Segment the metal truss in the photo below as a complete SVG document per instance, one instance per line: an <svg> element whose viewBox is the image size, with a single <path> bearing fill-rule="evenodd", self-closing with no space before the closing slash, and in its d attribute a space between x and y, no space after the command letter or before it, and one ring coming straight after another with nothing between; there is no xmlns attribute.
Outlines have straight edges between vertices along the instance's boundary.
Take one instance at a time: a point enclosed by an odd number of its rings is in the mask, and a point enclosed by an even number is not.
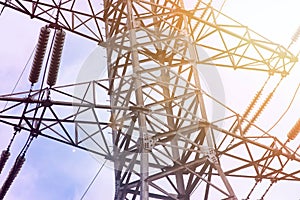
<svg viewBox="0 0 300 200"><path fill-rule="evenodd" d="M111 105L95 103L96 98L92 100L84 98L92 91L105 92L107 88L101 84L105 81L93 81L91 82L83 83L51 88L45 88L41 90L21 92L23 93L5 95L1 95L1 101L7 101L8 103L5 109L1 111L1 122L14 127L17 132L26 131L35 137L42 136L73 146L77 147L102 156L109 158L111 153L107 145L103 139L103 131L109 128L110 123L108 117L103 117L105 112L112 109ZM96 126L98 128L92 132L86 132L85 126ZM75 90L85 91L81 96L69 92ZM78 116L87 116L91 117L87 120ZM50 96L55 97L56 100L52 100ZM85 144L85 141L88 141L90 145ZM99 116L99 112L103 115ZM120 109L127 109L125 108L117 108Z"/></svg>
<svg viewBox="0 0 300 200"><path fill-rule="evenodd" d="M273 182L284 180L300 181L300 173L298 169L289 167L297 164L300 160L299 154L277 139L252 124L248 134L242 134L242 121L248 122L237 113L233 112L222 120L231 126L218 127L220 121L211 123L200 118L190 122L189 126L182 127L172 131L147 131L153 135L147 139L145 145L151 158L149 164L149 174L146 181L158 191L149 193L150 197L157 199L180 199L174 178L179 171L187 182L184 190L186 194L181 197L186 199L194 190L196 186L205 188L204 196L208 198L210 193L214 194L219 193L224 197L231 197L224 186L215 184L212 180L216 181L215 177L219 177L221 172L228 177L253 178L258 182L264 179L269 179ZM138 130L138 124L134 127L137 112L143 112L151 120L147 121L149 125L159 127L159 122L153 120L165 117L166 113L150 109L142 109L134 105L120 106L112 106L108 104L98 104L98 98L107 91L108 80L103 80L45 89L40 91L34 91L8 95L1 95L0 101L9 101L8 107L2 111L0 118L2 123L12 126L19 132L27 132L35 137L42 136L73 146L86 150L118 164L116 171L116 181L126 180L125 184L120 182L117 195L124 195L128 198L134 198L139 195L140 179L139 167L141 163L140 156L140 142L132 137ZM123 124L109 120L110 114L104 115L105 112L112 111L119 112L127 112L129 117L134 120L123 120ZM210 131L215 145L209 148L205 141L205 132ZM116 134L116 138L113 145L111 126L119 127L123 126L126 134L119 128ZM180 157L178 158L172 156L172 149L180 150ZM176 136L178 142L183 145L173 145L170 138ZM70 95L70 91L75 88L81 92ZM234 132L232 127L239 122L238 131ZM126 121L131 122L131 127L124 125ZM40 94L44 97L40 100L36 99ZM222 165L222 163L234 163L229 165ZM56 100L49 98L51 94ZM223 168L220 172L220 163ZM172 116L175 120L180 118ZM156 119L151 117L157 115Z"/></svg>
<svg viewBox="0 0 300 200"><path fill-rule="evenodd" d="M115 171L115 199L189 199L196 189L202 190L200 199L237 199L228 177L254 178L258 182L263 179L278 180L299 180L299 170L288 167L300 161L298 149L288 148L288 141L284 143L255 125L256 120L276 89L268 95L264 103L250 119L249 109L253 109L254 103L241 115L228 108L204 90L199 76L201 67L210 67L214 66L261 71L271 74L280 73L284 78L291 70L297 61L297 57L283 47L270 41L211 7L209 2L199 1L193 10L185 10L182 1L153 0L147 1L139 0L131 1L108 0L101 4L97 1L79 1L71 0L58 2L42 1L0 1L0 4L44 21L54 28L60 27L97 42L107 50L107 59L108 79L102 80L8 95L1 95L0 100L10 102L8 107L0 112L0 121L14 127L16 132L27 131L34 137L42 136L92 152L111 161ZM204 99L209 99L220 106L228 115L216 120L210 120ZM103 94L108 94L110 102L102 102ZM72 93L72 88L80 88L78 93Z"/></svg>
<svg viewBox="0 0 300 200"><path fill-rule="evenodd" d="M187 28L194 43L204 49L211 56L198 59L199 64L203 64L214 65L236 69L246 69L262 71L266 71L271 74L280 73L284 76L290 72L291 66L298 59L286 49L286 48L267 39L250 29L211 7L211 1L198 1L193 10L185 10L179 5L178 0L174 1L167 1L163 0L155 1L147 1L135 0L132 5L135 18L143 28L152 28L156 25L164 29L172 27L180 29L183 15L187 20ZM37 1L23 0L1 0L0 3L5 7L11 8L25 14L43 21L54 27L59 27L77 34L97 42L104 47L108 39L127 30L127 18L126 1L114 1L112 0L100 2L96 0L78 1L80 0L61 0L58 2L51 0L41 0ZM175 21L169 21L172 17ZM156 22L152 21L156 17Z"/></svg>

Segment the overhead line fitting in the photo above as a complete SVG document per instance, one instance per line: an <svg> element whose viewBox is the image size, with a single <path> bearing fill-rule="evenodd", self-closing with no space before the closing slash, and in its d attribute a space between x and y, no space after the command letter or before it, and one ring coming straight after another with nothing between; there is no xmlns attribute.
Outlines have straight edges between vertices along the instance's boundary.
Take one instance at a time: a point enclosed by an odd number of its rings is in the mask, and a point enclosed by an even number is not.
<svg viewBox="0 0 300 200"><path fill-rule="evenodd" d="M19 128L15 127L15 131L12 138L11 139L7 148L7 149L2 151L0 159L0 175L5 165L11 154L10 153L10 148L17 134L20 130Z"/></svg>

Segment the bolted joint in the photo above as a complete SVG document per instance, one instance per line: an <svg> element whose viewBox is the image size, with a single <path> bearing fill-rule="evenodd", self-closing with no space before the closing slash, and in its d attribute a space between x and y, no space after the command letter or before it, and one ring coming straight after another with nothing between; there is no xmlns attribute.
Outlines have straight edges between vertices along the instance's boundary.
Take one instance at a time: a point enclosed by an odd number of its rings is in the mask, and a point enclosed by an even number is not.
<svg viewBox="0 0 300 200"><path fill-rule="evenodd" d="M205 146L201 146L201 151L204 155L208 156L213 155L215 156L215 150L211 147Z"/></svg>
<svg viewBox="0 0 300 200"><path fill-rule="evenodd" d="M216 156L211 154L209 156L208 154L208 159L211 163L215 165L219 165L219 162Z"/></svg>
<svg viewBox="0 0 300 200"><path fill-rule="evenodd" d="M149 137L144 137L146 138L143 138L144 149L147 150L151 152L153 148L155 145L155 140L154 139Z"/></svg>
<svg viewBox="0 0 300 200"><path fill-rule="evenodd" d="M214 165L219 165L219 161L218 160L214 149L210 147L206 146L202 146L201 148L201 152L206 156L207 156L209 161Z"/></svg>

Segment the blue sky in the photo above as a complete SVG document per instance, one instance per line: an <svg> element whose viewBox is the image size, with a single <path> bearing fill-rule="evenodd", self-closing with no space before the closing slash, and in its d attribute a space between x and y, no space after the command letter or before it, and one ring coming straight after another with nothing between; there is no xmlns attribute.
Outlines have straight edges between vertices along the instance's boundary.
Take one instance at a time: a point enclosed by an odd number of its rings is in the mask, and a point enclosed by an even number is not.
<svg viewBox="0 0 300 200"><path fill-rule="evenodd" d="M33 143L27 155L27 160L22 170L7 195L7 200L27 200L31 199L51 200L55 199L74 200L79 199L100 167L99 163L89 154L80 150L75 150L71 147L42 138L38 138ZM228 0L223 11L228 15L274 41L286 45L290 42L290 38L300 24L300 15L298 11L300 4L297 0L250 0ZM40 28L44 24L6 8L0 19L1 30L0 35L0 62L1 66L0 77L0 93L10 93L36 43ZM87 41L73 34L68 33L63 54L62 67L57 84L74 82L84 61L96 47L96 43ZM237 104L236 100L247 103L255 93L261 84L261 79L247 72L241 72L232 80L232 73L227 71L221 71L224 84L227 102L238 110L242 109L246 106L242 103ZM274 101L266 112L265 118L279 117L287 105L295 88L299 81L299 69L295 69L282 85L279 92ZM105 167L85 198L89 200L100 199L113 199L113 179L112 170ZM272 195L267 196L271 199L300 199L299 183L278 183L272 190ZM273 132L282 138L298 118L300 110L299 106L293 105L291 110L275 130ZM25 136L19 135L13 146L13 155L4 171L0 176L0 183L4 180L15 156L24 142ZM12 128L1 125L0 138L0 150L5 149L11 136ZM27 79L30 68L29 65L17 89L19 91L28 90L30 85ZM239 188L240 182L233 179L232 183L238 194L242 194L243 189ZM268 120L259 122L262 126L269 127ZM300 45L296 44L295 49L300 49ZM294 102L299 102L299 96ZM289 191L287 195L282 190ZM68 74L67 78L61 74ZM262 183L266 187L268 183ZM237 83L241 83L237 88ZM194 199L198 199L195 194Z"/></svg>
<svg viewBox="0 0 300 200"><path fill-rule="evenodd" d="M88 185L99 169L100 165L90 154L56 142L40 137L34 141L29 150L26 157L26 161L18 177L10 189L6 197L7 200L15 200L38 199L45 200L62 199L71 200L80 199ZM0 50L1 66L0 80L4 80L0 86L1 94L10 93L29 57L37 41L40 29L44 24L36 20L30 20L29 17L8 9L6 9L0 18L1 34L0 42L1 46ZM79 70L88 55L96 48L97 44L81 38L74 34L68 33L63 53L62 66L58 80L58 84L62 84L75 82ZM98 199L100 193L106 199L110 199L112 195L113 189L112 183L103 182L98 180L105 179L113 180L111 175L102 175L112 171L108 168L104 168L96 182L91 188L85 199ZM0 177L1 184L6 177L7 173L14 161L15 156L17 155L24 143L27 135L19 134L12 147L12 155ZM12 135L13 128L1 125L1 131L0 150L5 149ZM16 90L21 91L28 90L30 87L28 76L31 65L29 64ZM68 74L68 76L63 76L60 74Z"/></svg>

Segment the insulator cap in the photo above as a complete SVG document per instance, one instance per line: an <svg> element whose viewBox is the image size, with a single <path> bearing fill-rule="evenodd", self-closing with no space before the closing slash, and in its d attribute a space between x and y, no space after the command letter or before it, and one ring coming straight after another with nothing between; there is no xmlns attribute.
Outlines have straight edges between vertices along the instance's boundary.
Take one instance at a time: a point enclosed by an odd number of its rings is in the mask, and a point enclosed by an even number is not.
<svg viewBox="0 0 300 200"><path fill-rule="evenodd" d="M14 165L10 171L8 176L1 188L0 191L0 199L3 199L11 185L14 180L20 171L25 161L25 157L23 156L21 156L17 158Z"/></svg>
<svg viewBox="0 0 300 200"><path fill-rule="evenodd" d="M4 167L4 166L6 163L10 155L10 152L7 150L3 150L1 155L0 162L0 173L1 173Z"/></svg>
<svg viewBox="0 0 300 200"><path fill-rule="evenodd" d="M287 135L287 136L290 140L294 140L299 133L300 131L300 119L298 119L298 120L293 127L289 132Z"/></svg>
<svg viewBox="0 0 300 200"><path fill-rule="evenodd" d="M53 49L50 66L48 74L47 83L50 86L52 86L56 84L60 63L63 47L64 42L65 38L65 33L63 30L59 30L56 32L55 39Z"/></svg>
<svg viewBox="0 0 300 200"><path fill-rule="evenodd" d="M31 83L35 83L37 82L40 75L40 73L44 58L48 42L50 33L50 29L46 27L42 27L40 31L40 33L38 41L36 48L35 56L33 60L31 71L29 76L29 80Z"/></svg>

